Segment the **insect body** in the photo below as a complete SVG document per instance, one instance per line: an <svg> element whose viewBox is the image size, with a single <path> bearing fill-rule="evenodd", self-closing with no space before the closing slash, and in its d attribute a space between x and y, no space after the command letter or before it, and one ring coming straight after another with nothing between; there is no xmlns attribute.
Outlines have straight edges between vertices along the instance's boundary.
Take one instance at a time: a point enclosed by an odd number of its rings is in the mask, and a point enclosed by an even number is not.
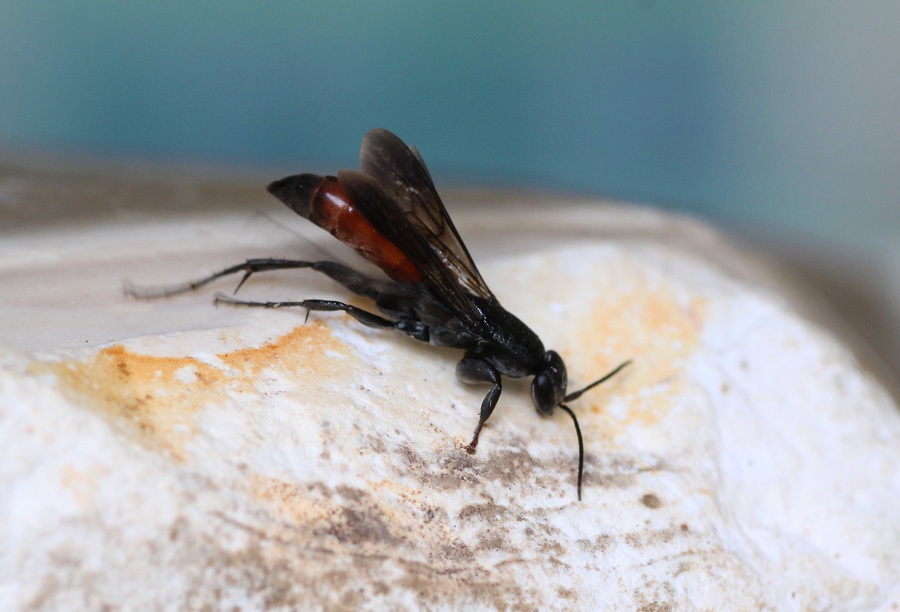
<svg viewBox="0 0 900 612"><path fill-rule="evenodd" d="M465 383L491 385L482 403L478 422L467 451L474 453L483 427L493 412L501 393L503 376L515 378L533 376L531 395L537 412L548 417L558 406L572 417L579 443L578 496L580 500L583 466L583 441L575 413L565 404L624 369L628 361L582 390L567 395L567 370L559 353L546 349L537 335L516 317L504 309L483 280L439 197L426 166L417 151L386 130L373 129L363 138L360 155L361 171L342 170L336 176L294 175L271 183L267 190L297 213L326 230L384 271L389 279L373 278L337 262L275 259L251 259L194 282L157 291L126 287L126 292L137 297L148 298L194 290L218 278L243 271L238 288L254 273L279 269L310 268L328 276L352 292L372 299L378 314L335 300L308 299L299 301L251 302L217 294L217 302L268 308L299 307L311 311L343 311L367 327L393 329L433 345L463 349L466 353L457 366L457 376Z"/></svg>

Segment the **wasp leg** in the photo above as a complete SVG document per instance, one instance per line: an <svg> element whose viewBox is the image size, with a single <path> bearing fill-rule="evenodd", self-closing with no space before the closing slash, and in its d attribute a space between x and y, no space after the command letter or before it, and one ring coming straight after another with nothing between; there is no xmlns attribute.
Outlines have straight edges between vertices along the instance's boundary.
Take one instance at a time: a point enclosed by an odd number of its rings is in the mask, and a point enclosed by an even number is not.
<svg viewBox="0 0 900 612"><path fill-rule="evenodd" d="M327 276L355 294L360 295L376 300L385 295L405 295L408 291L403 286L391 281L373 278L342 264L330 261L311 262L310 268Z"/></svg>
<svg viewBox="0 0 900 612"><path fill-rule="evenodd" d="M493 387L489 390L482 403L479 420L472 439L466 449L471 454L475 452L482 428L491 415L501 394L502 386L500 374L490 363L473 353L467 353L465 357L457 363L457 376L463 382L468 384L491 383Z"/></svg>
<svg viewBox="0 0 900 612"><path fill-rule="evenodd" d="M192 281L172 286L152 288L140 287L126 281L124 285L124 294L140 299L150 299L171 296L196 290L220 278L240 272L245 272L235 291L235 293L253 273L272 270L305 268L312 267L315 262L267 258L249 259L242 263L229 267L205 277Z"/></svg>
<svg viewBox="0 0 900 612"><path fill-rule="evenodd" d="M429 327L420 321L411 319L391 320L357 307L341 302L332 300L312 299L297 301L263 302L239 300L232 298L221 293L215 295L215 303L225 303L242 306L266 308L304 308L308 311L343 311L364 325L375 328L384 329L393 329L409 335L415 339L428 342L429 334Z"/></svg>
<svg viewBox="0 0 900 612"><path fill-rule="evenodd" d="M123 288L125 294L140 299L151 299L170 296L194 291L220 278L241 272L244 273L234 292L235 294L254 273L277 270L310 268L328 276L354 293L375 299L385 294L403 294L402 287L392 282L372 278L339 263L328 261L308 261L270 258L254 258L199 279L166 287L150 288L140 287L126 281Z"/></svg>

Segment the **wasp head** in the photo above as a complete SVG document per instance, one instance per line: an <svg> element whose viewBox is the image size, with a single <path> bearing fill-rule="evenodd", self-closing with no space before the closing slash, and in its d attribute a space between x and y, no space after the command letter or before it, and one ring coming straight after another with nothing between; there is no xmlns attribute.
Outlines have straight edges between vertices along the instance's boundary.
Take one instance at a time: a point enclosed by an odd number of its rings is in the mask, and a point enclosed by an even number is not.
<svg viewBox="0 0 900 612"><path fill-rule="evenodd" d="M554 410L564 399L566 395L567 379L567 373L565 365L559 354L551 350L545 352L537 369L537 373L533 378L531 391L533 402L538 412L543 415L551 415Z"/></svg>

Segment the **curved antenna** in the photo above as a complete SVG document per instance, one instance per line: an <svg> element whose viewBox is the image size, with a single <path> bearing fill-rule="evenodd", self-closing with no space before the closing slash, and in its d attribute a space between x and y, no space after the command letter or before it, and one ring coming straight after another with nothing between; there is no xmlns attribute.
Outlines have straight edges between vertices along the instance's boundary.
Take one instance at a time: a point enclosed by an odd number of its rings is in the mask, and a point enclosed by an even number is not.
<svg viewBox="0 0 900 612"><path fill-rule="evenodd" d="M573 411L568 406L561 404L558 406L572 417L577 436L579 449L579 458L577 484L577 490L578 500L581 501L581 497L584 457L584 448L582 434L576 417Z"/></svg>
<svg viewBox="0 0 900 612"><path fill-rule="evenodd" d="M564 402L573 401L589 390L601 384L611 378L627 366L631 364L632 360L627 360L618 366L613 370L599 379L588 385L580 390L576 391L565 396L563 400Z"/></svg>
<svg viewBox="0 0 900 612"><path fill-rule="evenodd" d="M564 404L560 403L559 407L569 414L573 421L578 439L579 451L579 460L577 486L578 500L581 501L581 495L583 474L584 456L584 450L583 439L579 424L574 413L569 407ZM563 402L573 401L589 390L599 385L613 377L623 369L632 363L632 360L627 360L599 379L579 390L564 396Z"/></svg>

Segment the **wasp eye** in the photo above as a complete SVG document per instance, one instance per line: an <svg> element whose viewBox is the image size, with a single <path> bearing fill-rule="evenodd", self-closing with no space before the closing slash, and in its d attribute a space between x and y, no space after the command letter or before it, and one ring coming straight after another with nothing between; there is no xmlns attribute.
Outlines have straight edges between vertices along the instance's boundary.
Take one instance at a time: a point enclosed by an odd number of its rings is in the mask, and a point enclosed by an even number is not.
<svg viewBox="0 0 900 612"><path fill-rule="evenodd" d="M534 404L538 412L545 415L551 415L556 405L556 395L551 378L546 372L541 372L533 379L531 391Z"/></svg>
<svg viewBox="0 0 900 612"><path fill-rule="evenodd" d="M533 402L538 412L544 415L552 414L555 407L562 401L566 391L567 379L566 369L561 357L555 351L547 351L544 355L539 369L532 382L532 396Z"/></svg>

